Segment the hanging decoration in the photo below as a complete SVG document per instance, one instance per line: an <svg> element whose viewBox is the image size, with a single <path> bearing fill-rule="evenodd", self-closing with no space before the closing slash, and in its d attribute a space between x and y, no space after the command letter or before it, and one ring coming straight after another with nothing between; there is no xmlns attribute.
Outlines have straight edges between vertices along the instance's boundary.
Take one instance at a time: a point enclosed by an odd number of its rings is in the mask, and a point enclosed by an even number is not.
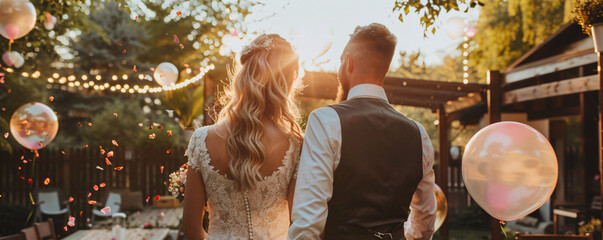
<svg viewBox="0 0 603 240"><path fill-rule="evenodd" d="M13 137L23 146L31 150L37 150L42 148L49 144L56 136L58 129L58 118L52 109L42 103L32 102L19 107L13 114L10 120L10 129Z"/></svg>
<svg viewBox="0 0 603 240"><path fill-rule="evenodd" d="M176 82L178 78L179 72L177 68L174 64L167 62L163 62L158 65L155 69L153 74L155 79L158 84L164 87L167 87L172 85Z"/></svg>
<svg viewBox="0 0 603 240"><path fill-rule="evenodd" d="M35 25L36 19L36 11L32 3L27 0L0 0L0 35L10 40L18 39L28 34L32 30Z"/></svg>
<svg viewBox="0 0 603 240"><path fill-rule="evenodd" d="M5 64L10 67L13 66L16 68L20 68L24 63L24 59L20 53L13 51L9 51L11 52L6 52L2 55L2 59Z"/></svg>
<svg viewBox="0 0 603 240"><path fill-rule="evenodd" d="M483 209L496 219L507 221L512 221L526 216L539 208L548 201L556 186L558 174L558 165L555 152L546 137L530 126L515 122L500 122L485 127L473 136L466 146L462 161L462 171L463 181L472 197Z"/></svg>
<svg viewBox="0 0 603 240"><path fill-rule="evenodd" d="M191 78L183 81L166 87L154 87L147 82L152 81L152 79L149 75L139 74L137 81L135 77L130 78L126 75L122 75L121 77L114 75L108 78L104 78L100 75L78 75L62 75L58 73L46 74L42 74L39 70L32 73L25 72L15 73L14 68L2 68L8 73L15 74L19 74L23 77L34 78L46 78L47 83L52 87L59 87L62 89L72 88L83 89L89 89L97 91L107 91L119 93L137 94L156 93L167 91L172 91L186 87L191 84L196 83L203 79L206 74L216 68L213 64L200 68L200 73ZM103 80L110 80L115 83L103 82L99 82ZM128 83L122 84L123 81L127 81Z"/></svg>

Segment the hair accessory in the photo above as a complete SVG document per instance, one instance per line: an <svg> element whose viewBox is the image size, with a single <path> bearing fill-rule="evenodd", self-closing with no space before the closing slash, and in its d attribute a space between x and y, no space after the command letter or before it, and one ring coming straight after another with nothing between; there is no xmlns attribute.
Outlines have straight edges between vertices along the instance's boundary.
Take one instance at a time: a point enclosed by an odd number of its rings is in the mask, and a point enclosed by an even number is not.
<svg viewBox="0 0 603 240"><path fill-rule="evenodd" d="M253 43L249 45L242 51L242 55L246 55L249 54L249 53L262 48L266 51L269 52L271 51L273 46L272 41L273 39L270 37L266 38L259 44Z"/></svg>

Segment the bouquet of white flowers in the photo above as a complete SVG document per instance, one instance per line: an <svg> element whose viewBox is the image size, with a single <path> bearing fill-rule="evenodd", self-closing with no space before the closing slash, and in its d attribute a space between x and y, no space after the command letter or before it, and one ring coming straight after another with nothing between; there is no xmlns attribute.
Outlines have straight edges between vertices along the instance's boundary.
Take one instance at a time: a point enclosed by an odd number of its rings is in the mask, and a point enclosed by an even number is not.
<svg viewBox="0 0 603 240"><path fill-rule="evenodd" d="M183 164L178 171L174 172L169 175L169 180L168 191L176 198L177 198L181 203L184 197L186 179L188 169L188 165L187 164Z"/></svg>

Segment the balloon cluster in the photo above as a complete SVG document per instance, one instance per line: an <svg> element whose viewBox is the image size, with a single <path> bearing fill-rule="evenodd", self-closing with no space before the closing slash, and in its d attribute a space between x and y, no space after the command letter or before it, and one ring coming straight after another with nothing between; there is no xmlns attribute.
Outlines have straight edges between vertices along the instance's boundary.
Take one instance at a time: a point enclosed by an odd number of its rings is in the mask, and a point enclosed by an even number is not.
<svg viewBox="0 0 603 240"><path fill-rule="evenodd" d="M496 219L507 221L515 220L526 216L539 208L548 201L557 183L558 171L558 165L555 153L551 145L545 137L536 130L524 124L515 122L501 122L485 127L473 136L467 145L462 162L462 176L468 191L476 202L487 212Z"/></svg>
<svg viewBox="0 0 603 240"><path fill-rule="evenodd" d="M27 0L0 0L0 35L8 39L12 42L13 40L18 39L28 34L32 30L35 25L36 19L36 11L32 3ZM9 46L9 51L4 53L2 57L3 62L10 67L10 66L14 66L17 68L21 67L24 63L24 59L20 53L12 51L10 51L10 44Z"/></svg>
<svg viewBox="0 0 603 240"><path fill-rule="evenodd" d="M50 30L52 30L54 27L57 21L57 18L49 13L46 13L44 14L45 18L43 25L44 25L45 29Z"/></svg>

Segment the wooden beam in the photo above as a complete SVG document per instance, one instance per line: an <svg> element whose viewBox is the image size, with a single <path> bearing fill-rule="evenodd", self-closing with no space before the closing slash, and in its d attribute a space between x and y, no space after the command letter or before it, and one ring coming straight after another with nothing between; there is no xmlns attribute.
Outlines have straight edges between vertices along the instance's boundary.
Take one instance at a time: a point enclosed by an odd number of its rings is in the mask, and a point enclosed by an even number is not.
<svg viewBox="0 0 603 240"><path fill-rule="evenodd" d="M486 90L487 86L482 84L475 84L471 83L465 84L458 82L451 82L428 80L410 79L406 78L390 77L386 77L384 81L384 86L402 86L410 88L420 88L424 89L428 91L433 90L441 90L463 92L469 93L470 92L477 92Z"/></svg>
<svg viewBox="0 0 603 240"><path fill-rule="evenodd" d="M558 96L598 90L599 88L599 84L598 75L589 75L591 76L579 77L560 81L542 84L518 89L507 92L504 95L503 103L504 105L520 102Z"/></svg>
<svg viewBox="0 0 603 240"><path fill-rule="evenodd" d="M482 97L480 93L470 93L465 97L461 97L453 101L449 101L444 105L447 113L455 112L463 109L469 107L476 105L482 102L483 101Z"/></svg>
<svg viewBox="0 0 603 240"><path fill-rule="evenodd" d="M603 173L603 56L601 52L597 52L598 60L598 71L600 88L599 89L599 130L598 128L599 136L599 143L598 147L599 151L599 173ZM600 183L601 193L603 193L603 177L600 177ZM603 215L603 210L602 213Z"/></svg>
<svg viewBox="0 0 603 240"><path fill-rule="evenodd" d="M489 123L492 124L501 121L502 101L501 80L501 74L497 71L488 71L487 80L489 84L488 93L488 101ZM490 225L491 233L491 240L502 240L502 235L501 229L499 225L499 220L491 217Z"/></svg>
<svg viewBox="0 0 603 240"><path fill-rule="evenodd" d="M584 155L584 165L585 173L583 177L585 185L584 188L585 200L588 202L592 200L595 195L592 190L594 183L592 180L597 173L598 161L598 125L597 118L598 110L596 104L592 104L597 101L597 96L596 92L591 92L587 93L580 93L580 115L583 139L580 144Z"/></svg>
<svg viewBox="0 0 603 240"><path fill-rule="evenodd" d="M552 57L541 60L537 62L541 64L538 66L534 66L529 68L525 68L517 70L513 70L509 72L505 75L505 83L510 83L519 81L530 78L564 70L596 62L598 56L589 49L583 55L570 58L565 58L557 56Z"/></svg>
<svg viewBox="0 0 603 240"><path fill-rule="evenodd" d="M440 160L438 169L439 175L439 179L438 184L442 190L445 195L448 196L448 171L450 155L450 148L448 140L448 123L445 109L442 105L437 109L438 117L438 131L439 153ZM448 226L446 218L439 231L443 239L448 239Z"/></svg>

